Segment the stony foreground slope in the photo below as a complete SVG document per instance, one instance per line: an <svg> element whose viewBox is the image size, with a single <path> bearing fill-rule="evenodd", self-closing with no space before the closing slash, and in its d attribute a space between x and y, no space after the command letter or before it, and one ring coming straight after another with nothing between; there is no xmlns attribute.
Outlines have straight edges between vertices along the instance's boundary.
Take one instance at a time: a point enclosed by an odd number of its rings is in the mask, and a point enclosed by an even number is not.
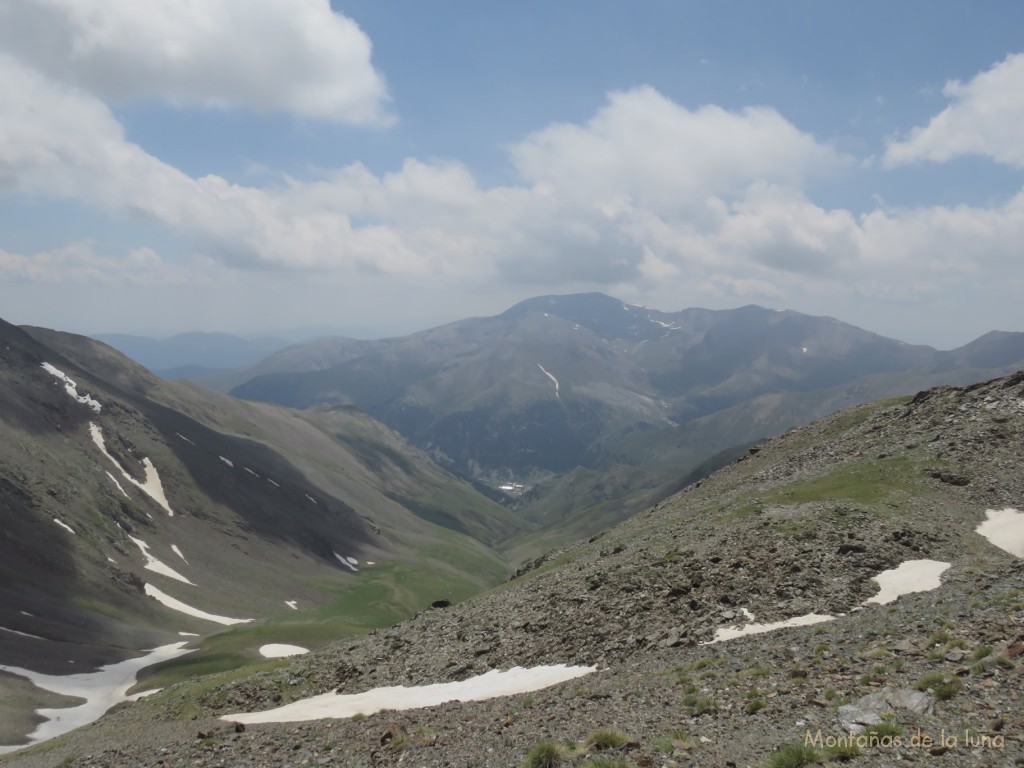
<svg viewBox="0 0 1024 768"><path fill-rule="evenodd" d="M772 440L744 459L603 535L543 558L513 582L466 603L424 613L397 626L335 645L244 681L206 679L118 709L87 729L0 762L14 766L281 766L322 765L504 766L553 764L526 757L543 739L555 739L564 765L800 765L815 761L861 765L999 766L1024 764L1024 564L975 532L989 510L1024 507L1024 373L963 389L939 388L906 400L856 407ZM316 693L460 680L495 668L548 663L595 664L595 673L536 693L335 721L235 727L222 715L269 708ZM924 558L951 563L939 588L850 612L878 590L871 577L904 561ZM907 699L911 691L925 694L920 710L881 705L889 720L864 749L825 753L846 734L839 715L870 694ZM742 622L745 609L763 623L810 613L847 614L829 622L709 644L717 629ZM803 745L817 741L818 754L784 763L776 749Z"/></svg>

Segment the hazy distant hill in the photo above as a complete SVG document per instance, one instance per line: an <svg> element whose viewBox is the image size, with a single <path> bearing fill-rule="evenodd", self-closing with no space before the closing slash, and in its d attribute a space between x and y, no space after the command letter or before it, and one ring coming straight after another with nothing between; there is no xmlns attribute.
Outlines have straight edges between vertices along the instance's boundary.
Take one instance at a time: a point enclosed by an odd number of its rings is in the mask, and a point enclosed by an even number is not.
<svg viewBox="0 0 1024 768"><path fill-rule="evenodd" d="M231 390L236 396L304 408L323 403L354 404L390 425L452 469L495 486L509 479L537 487L525 498L512 501L529 520L557 523L552 504L589 518L573 529L578 533L621 518L669 488L717 453L775 434L847 405L943 383L964 383L1006 373L1024 365L1024 333L992 333L957 350L944 352L879 336L834 319L750 306L729 310L691 309L670 313L627 304L602 294L536 297L493 317L473 318L376 344L338 340L335 358L321 356L326 341L314 348L294 347L286 352L296 368L289 373L281 354L271 359L268 371Z"/></svg>
<svg viewBox="0 0 1024 768"><path fill-rule="evenodd" d="M244 338L223 333L191 332L160 339L124 334L99 334L93 337L113 347L144 367L161 375L168 371L183 378L193 376L198 372L189 368L203 368L213 370L235 369L249 365L289 345L287 340L276 338Z"/></svg>

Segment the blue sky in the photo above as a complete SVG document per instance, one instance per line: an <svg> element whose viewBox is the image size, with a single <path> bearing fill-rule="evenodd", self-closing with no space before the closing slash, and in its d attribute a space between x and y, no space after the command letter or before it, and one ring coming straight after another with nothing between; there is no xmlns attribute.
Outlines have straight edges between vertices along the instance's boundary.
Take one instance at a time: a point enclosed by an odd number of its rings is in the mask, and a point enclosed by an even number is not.
<svg viewBox="0 0 1024 768"><path fill-rule="evenodd" d="M87 333L114 331L161 335L196 329L251 333L306 327L370 336L406 332L471 315L493 314L530 295L596 290L664 310L756 304L829 315L896 338L950 348L992 329L1020 330L1024 226L1024 41L1024 5L1018 2L517 2L258 0L2 0L0 9L0 241L0 318Z"/></svg>

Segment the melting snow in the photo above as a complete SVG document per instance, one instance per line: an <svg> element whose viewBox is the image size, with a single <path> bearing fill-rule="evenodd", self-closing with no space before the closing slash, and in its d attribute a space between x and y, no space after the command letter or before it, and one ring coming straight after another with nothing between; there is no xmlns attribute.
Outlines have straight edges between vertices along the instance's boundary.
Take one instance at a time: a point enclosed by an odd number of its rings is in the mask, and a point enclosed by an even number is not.
<svg viewBox="0 0 1024 768"><path fill-rule="evenodd" d="M293 600L284 600L285 604L289 607L294 610L298 610L297 601Z"/></svg>
<svg viewBox="0 0 1024 768"><path fill-rule="evenodd" d="M675 322L671 323L667 323L648 317L649 322L660 326L666 329L673 330L678 330L679 326Z"/></svg>
<svg viewBox="0 0 1024 768"><path fill-rule="evenodd" d="M307 654L309 650L300 646L284 644L267 644L260 647L259 652L264 658L283 658L298 655Z"/></svg>
<svg viewBox="0 0 1024 768"><path fill-rule="evenodd" d="M712 644L729 640L744 636L765 633L788 627L807 626L833 620L835 616L810 613L789 619L770 623L759 624L755 623L749 623L742 627L732 626L716 629L714 639L702 644ZM749 619L754 616L748 611L744 611L745 617Z"/></svg>
<svg viewBox="0 0 1024 768"><path fill-rule="evenodd" d="M931 560L914 560L901 563L897 568L884 571L873 578L879 585L880 590L877 595L865 601L865 604L889 604L902 595L917 592L930 591L939 587L941 583L941 576L952 564Z"/></svg>
<svg viewBox="0 0 1024 768"><path fill-rule="evenodd" d="M107 452L101 428L90 421L90 432L94 442L100 450L119 470L124 478L135 486L165 509L169 516L173 516L173 511L170 507L165 495L162 484L156 469L148 457L143 457L142 462L145 473L145 481L141 483L124 470L115 458Z"/></svg>
<svg viewBox="0 0 1024 768"><path fill-rule="evenodd" d="M987 519L979 525L976 531L991 542L995 546L1019 558L1024 558L1024 514L1013 508L1007 508L1002 510L986 510Z"/></svg>
<svg viewBox="0 0 1024 768"><path fill-rule="evenodd" d="M189 564L187 560L184 556L182 552L177 545L171 545L171 550L180 558L187 564Z"/></svg>
<svg viewBox="0 0 1024 768"><path fill-rule="evenodd" d="M595 666L552 665L529 668L516 667L505 671L496 670L462 681L411 687L395 686L378 688L357 694L339 694L332 692L315 696L267 711L224 715L221 719L249 724L273 722L299 722L327 718L342 719L362 713L372 713L382 709L405 710L438 705L450 701L477 701L535 691L597 671Z"/></svg>
<svg viewBox="0 0 1024 768"><path fill-rule="evenodd" d="M128 495L120 484L118 480L108 471L106 471L107 476L109 477L118 489L124 496L130 500L130 496Z"/></svg>
<svg viewBox="0 0 1024 768"><path fill-rule="evenodd" d="M538 363L538 368L547 376L551 379L554 384L556 393L556 398L560 399L559 388L559 383L557 379L540 364Z"/></svg>
<svg viewBox="0 0 1024 768"><path fill-rule="evenodd" d="M46 690L65 695L85 698L85 703L74 707L58 708L44 708L36 711L39 715L48 719L39 725L28 738L31 745L58 736L95 720L113 706L127 699L126 691L136 683L137 674L142 668L192 652L183 648L185 642L155 648L140 657L105 666L94 672L61 676L43 674L20 668L0 665L0 670L28 678L35 685ZM24 748L27 744L16 746L0 746L0 753L12 752Z"/></svg>
<svg viewBox="0 0 1024 768"><path fill-rule="evenodd" d="M915 592L928 591L939 587L941 583L940 575L952 566L948 563L930 560L905 561L896 568L882 572L873 578L880 586L879 594L865 601L864 605L875 603L884 604L892 602L902 595ZM834 620L836 616L811 613L781 621L763 624L749 623L741 627L735 625L717 628L713 639L701 644L706 645L725 641L748 635L759 634L789 627L806 626ZM748 621L754 619L754 615L745 607L741 611ZM854 610L861 610L859 605Z"/></svg>
<svg viewBox="0 0 1024 768"><path fill-rule="evenodd" d="M334 554L338 561L353 571L358 573L358 568L351 561L350 563L351 558L344 557L336 552L332 553ZM359 561L355 561L356 563Z"/></svg>
<svg viewBox="0 0 1024 768"><path fill-rule="evenodd" d="M191 616L224 625L229 625L252 622L254 619L238 619L211 614L192 607L164 593L160 590L147 583L144 588L147 595L152 597L165 606L169 608Z"/></svg>
<svg viewBox="0 0 1024 768"><path fill-rule="evenodd" d="M68 525L57 518L53 518L53 521L60 526L65 529L72 534L75 534L75 531Z"/></svg>
<svg viewBox="0 0 1024 768"><path fill-rule="evenodd" d="M3 631L21 636L33 639L42 640L46 639L36 635L23 632L16 630L10 629L6 627L0 626L0 631Z"/></svg>
<svg viewBox="0 0 1024 768"><path fill-rule="evenodd" d="M82 404L87 405L97 413L101 413L101 404L93 398L87 395L79 395L77 391L77 384L64 373L47 362L43 362L42 367L49 373L65 383L65 390L73 399Z"/></svg>
<svg viewBox="0 0 1024 768"><path fill-rule="evenodd" d="M149 545L142 540L129 535L128 538L139 547L146 559L144 568L187 584L195 586L195 584L185 577L149 553Z"/></svg>

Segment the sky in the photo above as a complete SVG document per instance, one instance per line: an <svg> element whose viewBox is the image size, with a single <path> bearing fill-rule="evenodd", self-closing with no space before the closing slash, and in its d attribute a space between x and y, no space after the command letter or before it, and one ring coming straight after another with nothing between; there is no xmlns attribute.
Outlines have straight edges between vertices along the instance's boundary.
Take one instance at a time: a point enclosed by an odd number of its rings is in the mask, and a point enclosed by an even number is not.
<svg viewBox="0 0 1024 768"><path fill-rule="evenodd" d="M493 315L530 296L595 291L661 310L755 304L833 317L904 341L951 349L993 329L1024 332L1024 4L1018 0L885 2L617 0L431 0L0 0L0 318L81 333L123 332L157 337L198 329L252 335L289 331L377 337L411 332L470 316Z"/></svg>

